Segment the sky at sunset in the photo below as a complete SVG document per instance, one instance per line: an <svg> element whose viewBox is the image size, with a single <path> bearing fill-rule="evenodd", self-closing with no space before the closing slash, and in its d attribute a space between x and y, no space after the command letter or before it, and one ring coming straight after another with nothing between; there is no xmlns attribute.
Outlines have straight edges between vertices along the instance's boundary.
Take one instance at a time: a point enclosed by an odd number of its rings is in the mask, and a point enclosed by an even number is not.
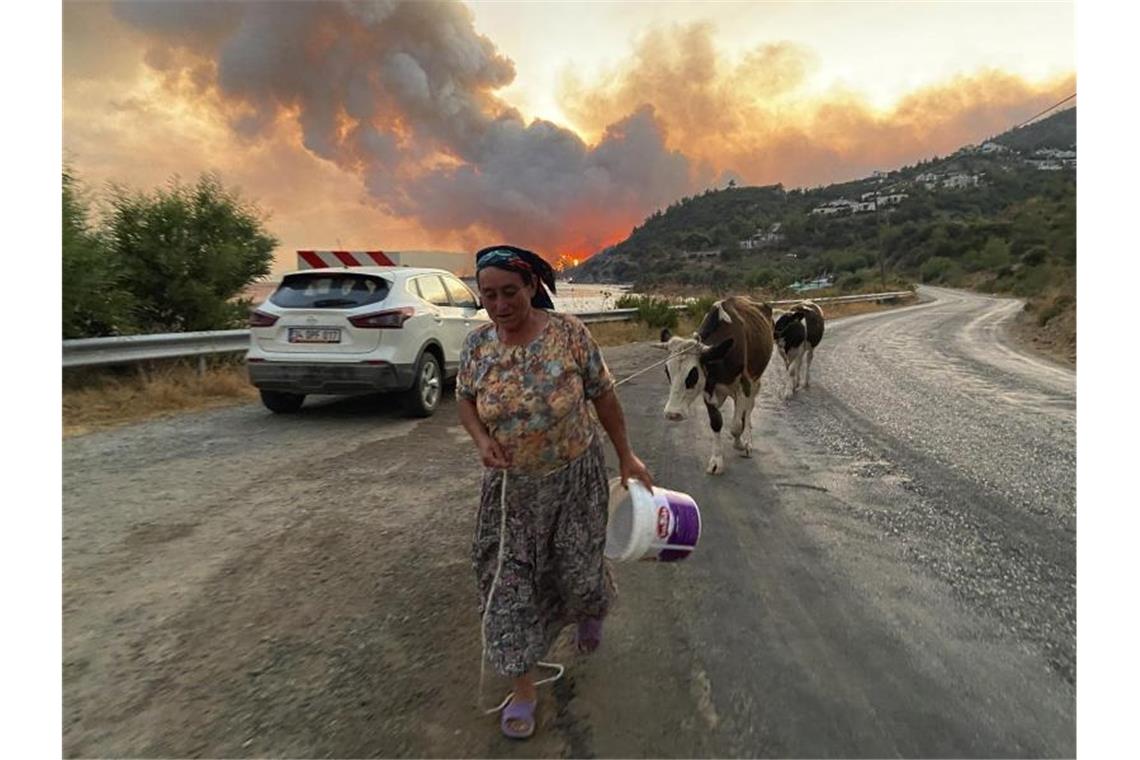
<svg viewBox="0 0 1140 760"><path fill-rule="evenodd" d="M1002 131L1076 91L1074 12L1072 3L334 3L66 3L63 7L63 145L66 161L93 191L112 181L143 189L213 170L270 214L269 229L282 241L276 271L290 269L295 248L440 248L466 251L501 240L532 247L551 258L586 255L624 238L646 215L686 195L726 183L811 186L849 179L949 152Z"/></svg>

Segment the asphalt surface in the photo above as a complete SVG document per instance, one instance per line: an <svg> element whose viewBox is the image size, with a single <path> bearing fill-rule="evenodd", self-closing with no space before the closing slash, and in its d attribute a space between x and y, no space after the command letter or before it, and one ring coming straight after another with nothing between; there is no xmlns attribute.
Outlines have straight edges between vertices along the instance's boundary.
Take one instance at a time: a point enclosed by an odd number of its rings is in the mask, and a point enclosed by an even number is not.
<svg viewBox="0 0 1140 760"><path fill-rule="evenodd" d="M64 753L68 756L141 756L1055 757L1075 755L1075 397L1073 372L1022 354L1005 342L1003 328L1018 302L929 289L936 302L830 323L813 365L812 387L785 402L772 366L754 415L754 456L744 460L727 445L725 475L704 474L713 439L703 412L677 424L664 421L665 373L651 371L620 387L631 439L662 485L690 493L702 508L703 532L697 552L683 563L618 565L619 597L597 654L581 659L560 644L550 657L568 664L566 677L542 691L538 734L526 744L510 743L473 707L479 649L474 583L467 556L480 469L449 402L429 421L409 421L382 399L316 400L296 416L277 417L254 405L184 416L66 440L64 447ZM646 345L606 349L613 374L622 378L662 356Z"/></svg>
<svg viewBox="0 0 1140 760"><path fill-rule="evenodd" d="M692 494L702 509L704 531L699 552L682 564L629 568L623 577L631 610L614 621L632 650L664 653L664 671L615 655L590 689L605 720L593 733L593 750L608 756L1072 756L1075 752L1075 401L1073 372L1018 353L1003 341L1001 325L1019 309L1017 302L929 288L936 302L896 311L850 318L829 326L813 367L813 386L788 402L779 401L780 380L771 376L754 416L756 452L751 460L733 458L721 479L702 474L712 440L703 413L673 429L654 419L663 405L663 380L637 378L623 393L635 441L649 441L661 484ZM639 669L652 682L701 684L680 716L660 714L614 684L637 683ZM677 732L670 726L687 717L693 729Z"/></svg>

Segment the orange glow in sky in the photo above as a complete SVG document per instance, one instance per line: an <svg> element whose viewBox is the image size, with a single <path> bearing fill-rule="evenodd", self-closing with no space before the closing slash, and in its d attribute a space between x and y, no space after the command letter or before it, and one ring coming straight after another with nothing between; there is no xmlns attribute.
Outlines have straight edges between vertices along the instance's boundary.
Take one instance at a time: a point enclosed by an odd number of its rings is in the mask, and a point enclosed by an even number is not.
<svg viewBox="0 0 1140 760"><path fill-rule="evenodd" d="M726 183L807 186L847 180L948 152L991 136L1076 91L1073 6L1065 3L579 3L245 4L64 2L64 158L96 192L110 180L144 189L213 169L270 215L269 228L281 241L276 272L288 270L298 248L445 248L468 251L497 241L535 248L562 265L624 239L646 216L676 200Z"/></svg>

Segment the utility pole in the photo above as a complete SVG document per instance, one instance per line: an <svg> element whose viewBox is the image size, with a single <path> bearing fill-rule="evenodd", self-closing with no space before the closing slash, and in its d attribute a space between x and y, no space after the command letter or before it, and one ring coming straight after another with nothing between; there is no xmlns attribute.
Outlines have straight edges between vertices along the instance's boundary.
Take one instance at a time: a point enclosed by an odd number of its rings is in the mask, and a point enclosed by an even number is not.
<svg viewBox="0 0 1140 760"><path fill-rule="evenodd" d="M882 292L886 292L885 275L885 252L884 235L880 213L880 209L881 205L878 194L876 194L876 216L878 231L878 254Z"/></svg>

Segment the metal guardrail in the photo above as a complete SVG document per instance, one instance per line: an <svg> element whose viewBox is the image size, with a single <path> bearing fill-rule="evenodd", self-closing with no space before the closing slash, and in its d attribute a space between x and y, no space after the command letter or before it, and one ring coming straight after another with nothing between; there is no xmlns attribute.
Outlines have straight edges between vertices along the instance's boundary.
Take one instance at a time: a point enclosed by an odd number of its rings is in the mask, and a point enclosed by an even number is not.
<svg viewBox="0 0 1140 760"><path fill-rule="evenodd" d="M816 303L843 303L866 302L874 301L879 302L891 301L916 295L912 290L890 292L814 298L808 299L803 298L788 300L769 301L773 305L791 305L806 300L810 300Z"/></svg>
<svg viewBox="0 0 1140 760"><path fill-rule="evenodd" d="M247 328L233 330L141 335L67 340L63 341L63 368L120 364L160 359L196 357L245 351L249 346L250 333Z"/></svg>
<svg viewBox="0 0 1140 760"><path fill-rule="evenodd" d="M248 350L250 332L246 329L235 330L158 334L63 340L62 366L66 368L126 364L143 361L177 358L198 357L203 360L205 356L241 352ZM624 308L606 311L574 313L578 318L587 324L633 320L639 311L635 308ZM818 303L839 303L895 300L913 295L912 290L895 292L829 297L810 299ZM805 299L768 302L776 306L793 304ZM686 305L677 305L674 309L685 310Z"/></svg>
<svg viewBox="0 0 1140 760"><path fill-rule="evenodd" d="M622 308L605 311L591 312L573 312L582 322L589 324L624 321L629 321L636 318L638 312L638 308Z"/></svg>

